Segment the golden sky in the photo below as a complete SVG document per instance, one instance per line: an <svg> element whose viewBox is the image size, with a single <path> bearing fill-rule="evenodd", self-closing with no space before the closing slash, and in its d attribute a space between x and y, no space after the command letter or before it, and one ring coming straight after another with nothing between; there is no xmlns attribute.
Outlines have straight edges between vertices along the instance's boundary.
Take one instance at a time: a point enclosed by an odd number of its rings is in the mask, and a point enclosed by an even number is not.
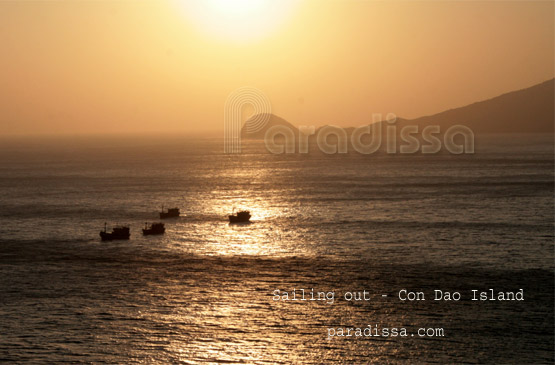
<svg viewBox="0 0 555 365"><path fill-rule="evenodd" d="M346 126L355 126L370 122L372 113L393 113L406 118L416 117L471 103L554 78L554 2L480 1L298 1L270 0L66 1L0 1L0 134L162 132L176 131L192 133L223 131L224 101L233 90L246 86L257 87L269 97L274 113L297 125L319 125L331 123Z"/></svg>

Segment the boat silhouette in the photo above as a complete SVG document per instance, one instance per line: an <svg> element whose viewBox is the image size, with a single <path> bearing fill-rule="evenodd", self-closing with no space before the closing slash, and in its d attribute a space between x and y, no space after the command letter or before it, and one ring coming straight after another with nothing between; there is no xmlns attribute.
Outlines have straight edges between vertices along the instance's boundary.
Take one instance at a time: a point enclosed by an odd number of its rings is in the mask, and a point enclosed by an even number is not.
<svg viewBox="0 0 555 365"><path fill-rule="evenodd" d="M125 240L130 238L130 230L128 226L118 226L113 228L111 232L107 232L106 223L105 224L104 231L100 231L100 236L102 241L121 240Z"/></svg>
<svg viewBox="0 0 555 365"><path fill-rule="evenodd" d="M147 223L145 223L145 228L141 231L143 231L143 235L160 235L165 233L165 227L164 223L154 223L150 225L150 227L149 228Z"/></svg>
<svg viewBox="0 0 555 365"><path fill-rule="evenodd" d="M160 219L164 219L178 217L180 216L180 212L179 208L171 208L166 211L165 213L162 209L162 212L160 212Z"/></svg>
<svg viewBox="0 0 555 365"><path fill-rule="evenodd" d="M249 211L240 211L235 214L229 215L229 219L230 223L250 223L250 221L251 215Z"/></svg>

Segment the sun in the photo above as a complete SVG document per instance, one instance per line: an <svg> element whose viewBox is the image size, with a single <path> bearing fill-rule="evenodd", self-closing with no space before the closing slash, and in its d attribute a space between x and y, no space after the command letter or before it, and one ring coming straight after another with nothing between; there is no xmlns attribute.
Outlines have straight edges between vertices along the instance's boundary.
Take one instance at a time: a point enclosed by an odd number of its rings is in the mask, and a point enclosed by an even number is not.
<svg viewBox="0 0 555 365"><path fill-rule="evenodd" d="M238 43L248 43L260 40L278 30L281 25L289 18L299 1L295 0L181 0L180 3L191 22L203 32L215 37Z"/></svg>

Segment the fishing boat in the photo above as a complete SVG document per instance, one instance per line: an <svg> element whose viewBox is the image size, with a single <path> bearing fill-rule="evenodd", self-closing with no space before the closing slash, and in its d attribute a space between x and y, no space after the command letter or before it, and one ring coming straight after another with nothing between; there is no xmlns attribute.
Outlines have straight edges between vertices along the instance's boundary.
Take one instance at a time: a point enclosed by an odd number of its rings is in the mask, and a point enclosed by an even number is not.
<svg viewBox="0 0 555 365"><path fill-rule="evenodd" d="M236 213L235 214L229 215L229 219L230 223L249 223L250 221L251 215L249 211L240 211Z"/></svg>
<svg viewBox="0 0 555 365"><path fill-rule="evenodd" d="M130 230L128 226L118 226L113 228L111 232L107 232L106 223L103 231L100 231L100 236L102 241L121 240L125 240L130 238Z"/></svg>
<svg viewBox="0 0 555 365"><path fill-rule="evenodd" d="M165 233L165 227L164 223L154 223L150 225L150 227L149 228L147 223L145 223L145 228L141 231L143 231L143 235L160 235Z"/></svg>
<svg viewBox="0 0 555 365"><path fill-rule="evenodd" d="M179 208L171 208L164 212L163 209L161 213L160 211L160 219L164 219L178 217L180 216L180 212Z"/></svg>

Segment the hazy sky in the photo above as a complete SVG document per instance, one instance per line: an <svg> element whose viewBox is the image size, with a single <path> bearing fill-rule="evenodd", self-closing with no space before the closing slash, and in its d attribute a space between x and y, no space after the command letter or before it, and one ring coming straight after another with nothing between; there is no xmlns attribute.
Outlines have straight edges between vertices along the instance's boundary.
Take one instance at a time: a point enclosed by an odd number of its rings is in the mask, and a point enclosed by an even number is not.
<svg viewBox="0 0 555 365"><path fill-rule="evenodd" d="M370 121L372 113L392 113L408 118L431 114L545 81L554 76L554 2L476 1L419 2L383 1L311 1L205 0L201 2L169 1L6 1L0 2L0 134L39 133L98 133L160 131L202 132L223 130L224 103L228 95L238 87L251 86L263 90L270 100L273 112L296 125L359 125Z"/></svg>

